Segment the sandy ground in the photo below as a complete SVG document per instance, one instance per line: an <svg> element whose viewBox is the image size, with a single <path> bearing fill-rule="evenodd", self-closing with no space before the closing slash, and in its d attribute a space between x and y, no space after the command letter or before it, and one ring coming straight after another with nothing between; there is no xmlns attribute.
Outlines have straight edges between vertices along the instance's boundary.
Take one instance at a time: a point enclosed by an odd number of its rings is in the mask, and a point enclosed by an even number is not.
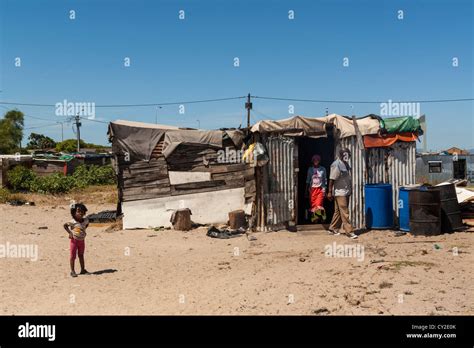
<svg viewBox="0 0 474 348"><path fill-rule="evenodd" d="M68 255L68 238L61 225L69 218L68 205L64 203L57 206L47 205L14 207L0 203L0 244L32 244L38 246L38 261L25 258L0 258L1 314L228 314L247 315L270 314L283 315L418 314L423 315L474 314L473 246L474 232L462 232L433 237L396 236L391 231L373 231L363 234L356 242L341 236L331 236L322 231L255 233L256 240L249 240L245 235L226 240L208 238L204 228L184 232L169 230L138 230L105 232L106 226L89 227L86 242L86 266L89 271L99 273L71 278L69 274ZM359 245L364 247L364 257L328 257L325 252L325 245ZM116 208L115 204L89 205L90 212Z"/></svg>

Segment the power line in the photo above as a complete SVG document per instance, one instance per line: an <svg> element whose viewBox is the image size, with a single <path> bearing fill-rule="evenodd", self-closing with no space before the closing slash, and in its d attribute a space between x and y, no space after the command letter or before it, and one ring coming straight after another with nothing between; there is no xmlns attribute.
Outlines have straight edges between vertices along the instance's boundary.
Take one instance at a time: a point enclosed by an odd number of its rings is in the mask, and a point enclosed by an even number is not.
<svg viewBox="0 0 474 348"><path fill-rule="evenodd" d="M48 126L48 124L32 127L23 128L23 130L27 130L41 128L56 126L58 126L58 123L54 123L56 124L49 124Z"/></svg>
<svg viewBox="0 0 474 348"><path fill-rule="evenodd" d="M83 120L90 121L99 123L108 124L112 121L104 121L92 119L87 118L83 117L80 118Z"/></svg>
<svg viewBox="0 0 474 348"><path fill-rule="evenodd" d="M159 103L135 104L121 104L99 105L94 106L98 108L133 107L140 107L161 106L174 105L202 103L223 101L241 99L246 98L246 96L238 96L240 97L235 97L221 98L200 100L184 101L173 102ZM55 104L38 104L28 103L6 102L0 102L0 104L7 105L29 106L40 107L55 107Z"/></svg>
<svg viewBox="0 0 474 348"><path fill-rule="evenodd" d="M33 115L23 113L24 116L30 118L38 120L47 121L51 121L51 119L41 118L42 117L32 116ZM11 109L1 105L0 106L1 107L7 110L11 110ZM58 123L62 123L61 121L57 121ZM67 121L62 121L65 122Z"/></svg>
<svg viewBox="0 0 474 348"><path fill-rule="evenodd" d="M260 120L264 120L265 117L266 119L270 119L274 120L274 118L270 116L265 114L258 110L254 108L253 111L259 115ZM263 119L262 117L264 117Z"/></svg>
<svg viewBox="0 0 474 348"><path fill-rule="evenodd" d="M166 106L187 104L191 104L215 102L241 99L248 98L248 96L238 96L236 97L220 98L199 100L181 101L161 103L131 104L114 104L94 105L98 108L111 108L134 107L147 107ZM288 101L299 102L326 103L355 104L373 104L386 103L387 100L378 101L372 100L373 101L353 100L326 100L312 99L290 98L277 97L259 96L251 96L252 98L268 100ZM397 101L393 100L392 103L398 102L411 103L436 103L461 102L474 101L474 98L459 98L455 99L441 99L425 100ZM18 103L18 102L4 102L0 102L0 106L5 105L29 106L36 107L55 107L55 104Z"/></svg>
<svg viewBox="0 0 474 348"><path fill-rule="evenodd" d="M344 100L346 101L338 100L323 100L307 99L285 98L274 97L256 96L252 96L252 98L261 99L273 100L286 101L307 102L320 103L331 103L354 104L372 104L387 103L387 100L381 101L352 101ZM422 100L402 101L398 101L392 100L391 103L430 103L453 102L457 102L474 101L474 98L461 98L459 99L450 99L428 100Z"/></svg>

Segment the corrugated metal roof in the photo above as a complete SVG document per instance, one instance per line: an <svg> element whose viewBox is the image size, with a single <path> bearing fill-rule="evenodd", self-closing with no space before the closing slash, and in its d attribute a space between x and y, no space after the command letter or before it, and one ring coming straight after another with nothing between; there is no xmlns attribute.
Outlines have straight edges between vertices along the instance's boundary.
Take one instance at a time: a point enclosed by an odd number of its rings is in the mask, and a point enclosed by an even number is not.
<svg viewBox="0 0 474 348"><path fill-rule="evenodd" d="M127 126L134 127L146 128L163 129L176 129L174 130L181 129L178 127L169 125L155 124L139 122L134 121L122 120L117 120L110 123Z"/></svg>

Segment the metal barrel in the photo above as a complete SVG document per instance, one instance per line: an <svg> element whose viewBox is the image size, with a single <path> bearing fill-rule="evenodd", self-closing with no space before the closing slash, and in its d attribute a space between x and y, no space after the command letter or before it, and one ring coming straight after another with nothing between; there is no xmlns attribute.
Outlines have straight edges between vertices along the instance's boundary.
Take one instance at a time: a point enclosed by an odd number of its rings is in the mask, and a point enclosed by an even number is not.
<svg viewBox="0 0 474 348"><path fill-rule="evenodd" d="M441 213L441 220L442 232L447 233L462 229L463 225L461 214L457 198L455 186L454 184L444 184L433 187L432 190L440 191Z"/></svg>
<svg viewBox="0 0 474 348"><path fill-rule="evenodd" d="M410 231L409 222L409 194L410 190L404 187L400 187L399 192L399 203L398 201L399 207L399 229L402 231Z"/></svg>
<svg viewBox="0 0 474 348"><path fill-rule="evenodd" d="M410 233L414 235L437 235L441 234L441 212L440 193L438 190L418 189L409 192L409 221Z"/></svg>
<svg viewBox="0 0 474 348"><path fill-rule="evenodd" d="M370 229L387 229L392 228L394 224L393 219L392 187L391 184L379 183L381 184L365 184L365 209L366 227Z"/></svg>

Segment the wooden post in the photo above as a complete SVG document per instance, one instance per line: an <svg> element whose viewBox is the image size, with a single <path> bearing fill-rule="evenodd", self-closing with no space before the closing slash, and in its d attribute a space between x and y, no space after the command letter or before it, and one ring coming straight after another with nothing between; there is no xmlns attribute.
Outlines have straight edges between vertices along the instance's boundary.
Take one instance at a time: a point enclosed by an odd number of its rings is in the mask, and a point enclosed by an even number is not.
<svg viewBox="0 0 474 348"><path fill-rule="evenodd" d="M246 227L245 211L241 210L237 210L235 211L229 212L229 223L230 229L231 229L235 230L240 228L241 227Z"/></svg>
<svg viewBox="0 0 474 348"><path fill-rule="evenodd" d="M173 214L171 218L171 222L175 230L187 231L191 229L191 225L192 225L190 217L191 213L190 209L186 208L184 209L180 209L173 213Z"/></svg>

